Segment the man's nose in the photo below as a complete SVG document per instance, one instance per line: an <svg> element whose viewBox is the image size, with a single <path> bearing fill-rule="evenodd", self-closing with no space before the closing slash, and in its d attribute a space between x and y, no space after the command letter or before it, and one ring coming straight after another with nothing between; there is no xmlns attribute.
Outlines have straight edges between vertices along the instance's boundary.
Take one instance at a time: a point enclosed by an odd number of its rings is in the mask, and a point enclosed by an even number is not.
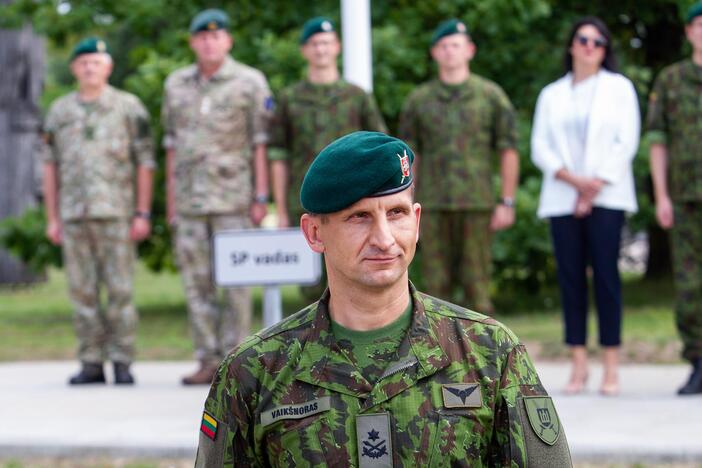
<svg viewBox="0 0 702 468"><path fill-rule="evenodd" d="M381 250L388 250L395 242L394 236L392 232L390 224L386 218L381 218L376 221L373 224L370 240L371 245Z"/></svg>

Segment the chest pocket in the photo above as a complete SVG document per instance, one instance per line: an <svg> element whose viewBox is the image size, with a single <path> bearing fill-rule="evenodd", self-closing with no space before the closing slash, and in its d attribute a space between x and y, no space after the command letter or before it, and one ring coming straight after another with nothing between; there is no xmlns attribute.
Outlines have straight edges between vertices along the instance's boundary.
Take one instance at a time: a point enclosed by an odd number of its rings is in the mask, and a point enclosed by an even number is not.
<svg viewBox="0 0 702 468"><path fill-rule="evenodd" d="M266 436L266 449L269 465L276 467L288 467L292 466L303 467L344 467L352 465L344 446L345 441L336 439L325 419L324 414L317 414L298 420L285 420L274 424Z"/></svg>
<svg viewBox="0 0 702 468"><path fill-rule="evenodd" d="M439 467L447 466L458 467L478 467L483 466L487 452L487 445L490 441L493 425L482 422L477 412L478 408L455 410L442 408L435 411L432 416L435 422L436 432L429 467Z"/></svg>

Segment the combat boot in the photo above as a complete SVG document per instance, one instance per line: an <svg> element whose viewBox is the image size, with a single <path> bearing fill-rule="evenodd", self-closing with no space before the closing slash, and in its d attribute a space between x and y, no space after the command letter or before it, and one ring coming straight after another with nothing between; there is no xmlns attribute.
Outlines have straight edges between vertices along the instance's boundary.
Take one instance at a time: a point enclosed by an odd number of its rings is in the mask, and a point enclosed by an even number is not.
<svg viewBox="0 0 702 468"><path fill-rule="evenodd" d="M71 377L69 380L69 385L76 385L100 383L105 383L105 378L103 370L103 363L82 363L82 367L79 373Z"/></svg>
<svg viewBox="0 0 702 468"><path fill-rule="evenodd" d="M212 381L213 378L218 368L219 365L201 361L199 369L194 373L190 375L183 377L182 381L183 385L209 385Z"/></svg>
<svg viewBox="0 0 702 468"><path fill-rule="evenodd" d="M114 373L115 379L114 383L119 385L124 384L134 384L134 379L129 369L129 364L118 362L114 362Z"/></svg>
<svg viewBox="0 0 702 468"><path fill-rule="evenodd" d="M698 394L702 393L702 358L699 358L693 361L693 370L691 374L687 383L682 387L678 391L678 395L687 395Z"/></svg>

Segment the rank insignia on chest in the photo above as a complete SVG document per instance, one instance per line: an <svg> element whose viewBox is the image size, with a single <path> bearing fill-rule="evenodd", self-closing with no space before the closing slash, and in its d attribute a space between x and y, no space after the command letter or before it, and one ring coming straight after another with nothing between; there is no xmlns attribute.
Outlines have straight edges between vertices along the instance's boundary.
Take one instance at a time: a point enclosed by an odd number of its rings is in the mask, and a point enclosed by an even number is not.
<svg viewBox="0 0 702 468"><path fill-rule="evenodd" d="M217 433L218 428L218 424L217 420L206 412L203 412L200 431L212 440L215 440Z"/></svg>
<svg viewBox="0 0 702 468"><path fill-rule="evenodd" d="M549 445L554 445L558 439L560 434L560 423L551 398L540 396L538 397L524 397L523 399L530 425L537 436L545 443Z"/></svg>
<svg viewBox="0 0 702 468"><path fill-rule="evenodd" d="M409 157L406 152L406 149L401 157L398 153L397 156L400 160L400 164L402 172L402 178L400 183L403 183L405 178L410 176L410 168Z"/></svg>
<svg viewBox="0 0 702 468"><path fill-rule="evenodd" d="M478 383L471 383L465 384L458 383L454 384L442 384L442 395L445 408L477 408L482 406L482 398L480 386Z"/></svg>
<svg viewBox="0 0 702 468"><path fill-rule="evenodd" d="M390 429L390 418L389 413L378 413L376 414L364 414L356 416L356 425L358 461L358 467L363 468L393 467L392 452L392 441Z"/></svg>

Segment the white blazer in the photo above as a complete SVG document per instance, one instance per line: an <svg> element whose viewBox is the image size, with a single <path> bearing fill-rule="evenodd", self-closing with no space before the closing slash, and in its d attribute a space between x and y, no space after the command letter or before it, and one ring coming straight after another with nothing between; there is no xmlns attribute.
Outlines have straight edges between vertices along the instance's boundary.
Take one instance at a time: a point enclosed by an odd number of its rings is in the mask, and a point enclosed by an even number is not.
<svg viewBox="0 0 702 468"><path fill-rule="evenodd" d="M596 85L588 122L584 164L585 176L601 178L607 182L593 202L593 206L636 212L637 206L632 169L632 162L639 144L640 118L637 96L631 81L622 75L602 69L598 73ZM574 170L564 123L566 114L570 109L572 74L568 74L542 89L537 102L531 137L531 158L535 165L541 169L543 176L538 213L540 218L573 214L577 199L577 191L573 186L555 178L555 173L562 168Z"/></svg>

